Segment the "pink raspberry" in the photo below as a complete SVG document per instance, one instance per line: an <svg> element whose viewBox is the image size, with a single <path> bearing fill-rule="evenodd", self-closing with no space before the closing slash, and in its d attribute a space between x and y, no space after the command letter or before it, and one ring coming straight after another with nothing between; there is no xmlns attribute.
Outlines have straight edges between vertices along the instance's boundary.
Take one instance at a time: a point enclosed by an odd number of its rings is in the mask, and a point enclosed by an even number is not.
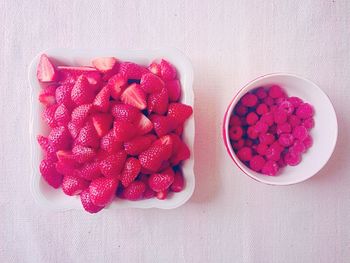
<svg viewBox="0 0 350 263"><path fill-rule="evenodd" d="M248 126L247 133L248 137L251 139L256 139L258 136L259 135L254 126L250 126L249 128Z"/></svg>
<svg viewBox="0 0 350 263"><path fill-rule="evenodd" d="M274 101L277 106L278 106L284 102L285 100L286 102L286 98L284 97L278 97L280 98L276 98Z"/></svg>
<svg viewBox="0 0 350 263"><path fill-rule="evenodd" d="M280 158L281 153L283 150L280 145L279 147L275 144L273 144L267 149L266 154L265 153L267 159L270 160L278 161Z"/></svg>
<svg viewBox="0 0 350 263"><path fill-rule="evenodd" d="M278 135L282 133L290 133L292 130L291 125L287 122L280 124L277 125L277 129L276 131Z"/></svg>
<svg viewBox="0 0 350 263"><path fill-rule="evenodd" d="M299 107L300 104L303 103L302 99L301 99L297 97L290 97L287 99L290 103L291 102L294 107L295 108Z"/></svg>
<svg viewBox="0 0 350 263"><path fill-rule="evenodd" d="M241 139L232 144L234 150L238 150L242 148L243 147L245 143L244 139Z"/></svg>
<svg viewBox="0 0 350 263"><path fill-rule="evenodd" d="M244 106L240 104L236 106L235 111L235 112L238 116L242 116L246 115L246 114L248 111L247 107Z"/></svg>
<svg viewBox="0 0 350 263"><path fill-rule="evenodd" d="M236 141L240 139L243 135L243 129L239 126L234 126L229 129L229 135L230 139Z"/></svg>
<svg viewBox="0 0 350 263"><path fill-rule="evenodd" d="M257 104L258 100L257 96L251 93L248 93L244 95L241 100L242 104L243 105L247 107L253 107Z"/></svg>
<svg viewBox="0 0 350 263"><path fill-rule="evenodd" d="M277 109L274 113L274 119L275 123L280 124L286 122L288 117L287 113L283 110Z"/></svg>
<svg viewBox="0 0 350 263"><path fill-rule="evenodd" d="M254 142L250 139L246 139L245 142L245 146L250 147L252 147L253 143Z"/></svg>
<svg viewBox="0 0 350 263"><path fill-rule="evenodd" d="M290 152L300 153L300 154L305 152L306 151L306 147L305 147L304 143L299 140L295 140L294 144L289 149Z"/></svg>
<svg viewBox="0 0 350 263"><path fill-rule="evenodd" d="M259 115L262 115L270 111L269 110L269 109L267 105L263 103L261 103L261 105L260 103L256 109L256 113Z"/></svg>
<svg viewBox="0 0 350 263"><path fill-rule="evenodd" d="M244 147L239 150L238 149L237 156L241 161L250 161L252 157L252 152L251 148L247 147Z"/></svg>
<svg viewBox="0 0 350 263"><path fill-rule="evenodd" d="M257 122L259 118L257 114L255 112L251 112L247 115L246 120L247 124L249 125L253 125Z"/></svg>
<svg viewBox="0 0 350 263"><path fill-rule="evenodd" d="M304 146L305 144L306 149L310 148L313 144L313 140L311 136L309 134L303 141Z"/></svg>
<svg viewBox="0 0 350 263"><path fill-rule="evenodd" d="M229 124L230 128L232 126L241 126L242 124L240 118L236 115L232 115L230 118Z"/></svg>
<svg viewBox="0 0 350 263"><path fill-rule="evenodd" d="M276 134L277 130L277 126L278 125L274 124L270 126L268 132L272 134Z"/></svg>
<svg viewBox="0 0 350 263"><path fill-rule="evenodd" d="M288 114L286 115L290 115L293 114L294 110L294 106L293 105L290 101L286 100L285 100L279 104L279 109L285 110L284 111Z"/></svg>
<svg viewBox="0 0 350 263"><path fill-rule="evenodd" d="M241 126L247 126L248 125L246 121L246 118L245 117L241 117L240 119L241 123Z"/></svg>
<svg viewBox="0 0 350 263"><path fill-rule="evenodd" d="M254 127L257 133L266 133L268 130L268 124L266 124L266 123L262 121L258 121L255 125Z"/></svg>
<svg viewBox="0 0 350 263"><path fill-rule="evenodd" d="M264 103L269 106L273 105L274 103L274 102L273 98L269 97L267 97L263 99L263 103Z"/></svg>
<svg viewBox="0 0 350 263"><path fill-rule="evenodd" d="M304 119L310 118L314 115L314 111L312 106L310 104L306 103L301 103L303 104L300 104L296 111L296 114L299 118Z"/></svg>
<svg viewBox="0 0 350 263"><path fill-rule="evenodd" d="M271 105L270 108L270 112L273 113L278 109L277 105Z"/></svg>
<svg viewBox="0 0 350 263"><path fill-rule="evenodd" d="M270 176L275 176L278 172L279 168L278 164L274 161L272 160L268 160L263 167L261 171L262 171L263 174Z"/></svg>
<svg viewBox="0 0 350 263"><path fill-rule="evenodd" d="M258 88L257 88L255 92L256 96L260 99L263 99L267 97L267 93L265 89L262 87Z"/></svg>
<svg viewBox="0 0 350 263"><path fill-rule="evenodd" d="M277 85L274 85L270 87L269 92L269 96L272 98L277 98L282 97L284 92L283 91L281 87Z"/></svg>
<svg viewBox="0 0 350 263"><path fill-rule="evenodd" d="M272 113L270 112L263 114L260 119L260 121L265 123L269 126L271 126L274 122L274 117Z"/></svg>
<svg viewBox="0 0 350 263"><path fill-rule="evenodd" d="M284 156L282 156L277 162L277 163L280 169L281 168L282 168L286 166L286 164L284 160Z"/></svg>
<svg viewBox="0 0 350 263"><path fill-rule="evenodd" d="M315 124L314 121L314 119L312 118L307 118L309 119L305 119L302 123L303 126L309 130L313 128Z"/></svg>
<svg viewBox="0 0 350 263"><path fill-rule="evenodd" d="M301 154L296 152L290 151L289 152L288 151L284 157L284 160L287 165L294 166L298 165L301 161Z"/></svg>
<svg viewBox="0 0 350 263"><path fill-rule="evenodd" d="M294 140L294 138L292 134L288 133L283 133L279 135L278 141L281 146L288 147L293 144Z"/></svg>
<svg viewBox="0 0 350 263"><path fill-rule="evenodd" d="M265 155L267 151L268 147L266 144L261 143L259 144L258 144L256 148L256 152L261 155Z"/></svg>
<svg viewBox="0 0 350 263"><path fill-rule="evenodd" d="M273 134L269 133L264 133L259 136L259 142L263 144L270 145L275 142L275 136Z"/></svg>
<svg viewBox="0 0 350 263"><path fill-rule="evenodd" d="M301 121L300 118L295 115L290 115L288 118L288 123L292 126L290 127L295 127L299 125L300 125Z"/></svg>
<svg viewBox="0 0 350 263"><path fill-rule="evenodd" d="M253 156L249 163L251 169L257 172L258 172L263 168L265 164L265 160L262 156L258 155Z"/></svg>
<svg viewBox="0 0 350 263"><path fill-rule="evenodd" d="M303 126L298 126L293 129L293 133L292 133L295 138L300 140L303 141L308 136L308 132L306 128Z"/></svg>

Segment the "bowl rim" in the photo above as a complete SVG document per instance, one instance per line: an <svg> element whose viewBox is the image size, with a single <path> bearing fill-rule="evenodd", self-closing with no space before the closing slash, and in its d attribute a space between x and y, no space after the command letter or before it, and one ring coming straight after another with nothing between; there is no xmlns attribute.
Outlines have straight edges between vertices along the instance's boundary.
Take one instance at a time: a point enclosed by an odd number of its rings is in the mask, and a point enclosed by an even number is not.
<svg viewBox="0 0 350 263"><path fill-rule="evenodd" d="M257 77L247 83L241 88L237 91L233 98L230 102L225 112L223 121L222 130L222 134L225 147L230 157L239 169L246 175L250 178L260 183L275 186L285 186L297 184L305 181L309 179L315 175L327 164L334 152L336 146L338 135L338 121L335 109L333 104L331 100L327 94L321 89L319 85L309 79L294 73L278 72L274 72L272 73L268 73ZM296 78L304 81L316 87L328 100L331 106L331 109L334 116L336 125L334 129L335 129L335 137L333 142L332 140L332 145L330 153L325 162L313 173L298 180L291 181L287 182L273 182L262 180L250 173L250 169L243 164L239 163L230 142L229 135L228 137L229 120L233 110L238 101L236 101L238 96L246 92L246 89L258 81L266 78L273 77L276 76L286 76Z"/></svg>

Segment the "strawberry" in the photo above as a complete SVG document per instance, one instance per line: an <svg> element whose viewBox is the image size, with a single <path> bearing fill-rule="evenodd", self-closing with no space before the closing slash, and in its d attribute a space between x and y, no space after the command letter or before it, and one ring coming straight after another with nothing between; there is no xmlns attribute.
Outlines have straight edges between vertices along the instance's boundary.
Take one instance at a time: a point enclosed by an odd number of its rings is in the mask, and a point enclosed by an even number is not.
<svg viewBox="0 0 350 263"><path fill-rule="evenodd" d="M58 66L57 68L59 72L59 82L62 84L70 84L68 83L74 84L81 75L84 75L88 81L91 86L92 84L92 88L96 88L100 81L101 77L100 73L94 68L92 67L84 67Z"/></svg>
<svg viewBox="0 0 350 263"><path fill-rule="evenodd" d="M151 117L150 118L153 124L154 129L156 133L159 137L167 134L174 130L176 127L176 123L171 117L158 115L151 115Z"/></svg>
<svg viewBox="0 0 350 263"><path fill-rule="evenodd" d="M58 104L65 104L65 105L68 109L72 109L74 104L71 98L71 93L73 86L72 84L68 84L64 85L58 86L55 92L55 97Z"/></svg>
<svg viewBox="0 0 350 263"><path fill-rule="evenodd" d="M175 172L174 180L170 188L173 192L181 192L183 190L184 186L184 178L181 171L179 170Z"/></svg>
<svg viewBox="0 0 350 263"><path fill-rule="evenodd" d="M47 107L46 107L42 113L42 118L49 126L49 127L53 128L57 126L57 124L54 117L55 113L56 110L58 106L57 104L54 104Z"/></svg>
<svg viewBox="0 0 350 263"><path fill-rule="evenodd" d="M178 136L182 136L184 128L184 127L183 123L182 125L179 125L174 131L174 133L178 135Z"/></svg>
<svg viewBox="0 0 350 263"><path fill-rule="evenodd" d="M84 163L89 161L93 159L96 155L96 153L94 149L80 145L77 145L72 148L72 152L74 156L75 161L79 163Z"/></svg>
<svg viewBox="0 0 350 263"><path fill-rule="evenodd" d="M147 100L148 113L152 113L153 112L157 114L162 115L166 113L168 109L168 93L167 89L163 88L159 93L150 94Z"/></svg>
<svg viewBox="0 0 350 263"><path fill-rule="evenodd" d="M80 131L80 127L71 122L70 121L67 125L67 127L73 139L77 139L76 138L78 135Z"/></svg>
<svg viewBox="0 0 350 263"><path fill-rule="evenodd" d="M68 165L75 166L76 164L74 156L71 151L64 150L60 150L56 152L56 156L58 160L59 161L63 163Z"/></svg>
<svg viewBox="0 0 350 263"><path fill-rule="evenodd" d="M52 148L56 150L64 150L69 148L71 141L71 137L69 132L67 128L63 126L58 126L60 127L56 127L51 130L49 135L48 138L49 143Z"/></svg>
<svg viewBox="0 0 350 263"><path fill-rule="evenodd" d="M102 176L100 169L99 162L97 161L91 161L93 162L88 162L84 164L81 168L79 172L79 176L84 179L90 181L91 181Z"/></svg>
<svg viewBox="0 0 350 263"><path fill-rule="evenodd" d="M61 185L63 177L62 174L58 173L56 170L55 164L51 160L45 159L41 161L39 169L42 176L48 184L55 188L57 188Z"/></svg>
<svg viewBox="0 0 350 263"><path fill-rule="evenodd" d="M154 197L156 194L156 192L151 189L148 184L148 176L146 175L141 175L140 180L141 181L145 184L146 188L143 194L143 198L146 199L148 199Z"/></svg>
<svg viewBox="0 0 350 263"><path fill-rule="evenodd" d="M85 180L79 177L72 175L65 175L63 178L62 185L62 189L65 194L71 196L80 194L83 190L87 189L89 185L88 181Z"/></svg>
<svg viewBox="0 0 350 263"><path fill-rule="evenodd" d="M129 140L133 138L136 134L136 127L132 123L125 121L115 121L114 124L113 130L116 140L119 141L124 142Z"/></svg>
<svg viewBox="0 0 350 263"><path fill-rule="evenodd" d="M101 89L101 90L96 96L93 102L94 108L102 112L106 112L109 110L110 100L109 102L110 96L110 90L108 86L106 86Z"/></svg>
<svg viewBox="0 0 350 263"><path fill-rule="evenodd" d="M127 84L127 77L123 74L119 73L109 78L107 86L109 87L111 94L111 96L114 98L112 99L118 100L125 89Z"/></svg>
<svg viewBox="0 0 350 263"><path fill-rule="evenodd" d="M135 124L137 128L137 132L139 135L143 135L148 133L152 131L153 127L153 125L150 119L148 119L145 115L141 114L141 117L136 124Z"/></svg>
<svg viewBox="0 0 350 263"><path fill-rule="evenodd" d="M190 151L186 144L182 141L180 141L180 143L177 148L176 151L174 151L172 156L170 160L173 165L176 165L180 163L181 161L186 160L190 157Z"/></svg>
<svg viewBox="0 0 350 263"><path fill-rule="evenodd" d="M166 81L174 80L175 79L177 74L176 71L175 67L167 61L163 59L162 59L160 63L161 75L162 79Z"/></svg>
<svg viewBox="0 0 350 263"><path fill-rule="evenodd" d="M181 85L179 81L180 80L174 79L176 80L172 80L165 82L165 87L168 91L169 98L170 102L175 102L179 101L179 100L181 96Z"/></svg>
<svg viewBox="0 0 350 263"><path fill-rule="evenodd" d="M77 126L77 127L81 127L85 122L89 114L91 113L92 109L92 104L86 104L76 107L73 111L71 117L71 122Z"/></svg>
<svg viewBox="0 0 350 263"><path fill-rule="evenodd" d="M162 153L163 161L165 161L169 159L172 156L173 152L174 144L174 140L172 136L170 135L165 135L167 136L163 136L156 140L152 145L154 147L161 147L162 149Z"/></svg>
<svg viewBox="0 0 350 263"><path fill-rule="evenodd" d="M92 65L98 70L102 73L105 73L111 71L117 65L118 61L116 58L112 57L99 57L92 60Z"/></svg>
<svg viewBox="0 0 350 263"><path fill-rule="evenodd" d="M140 154L142 152L148 149L151 145L156 139L156 136L154 135L146 135L144 136L140 136L133 139L124 143L124 148L126 152L130 155L136 156Z"/></svg>
<svg viewBox="0 0 350 263"><path fill-rule="evenodd" d="M100 144L99 138L94 126L91 121L88 121L80 131L78 136L76 139L76 143L83 146L87 147L98 148Z"/></svg>
<svg viewBox="0 0 350 263"><path fill-rule="evenodd" d="M99 149L96 154L95 158L93 159L98 162L99 162L107 158L107 157L111 154L106 151L101 149Z"/></svg>
<svg viewBox="0 0 350 263"><path fill-rule="evenodd" d="M70 113L66 106L63 104L62 104L57 107L57 108L54 115L55 123L56 121L57 125L62 126L67 125L71 118Z"/></svg>
<svg viewBox="0 0 350 263"><path fill-rule="evenodd" d="M116 120L123 121L135 122L139 121L141 115L140 111L136 108L132 106L123 104L114 104L113 106L112 104L111 111L112 115L114 116Z"/></svg>
<svg viewBox="0 0 350 263"><path fill-rule="evenodd" d="M140 85L133 83L125 89L121 96L121 101L126 104L129 105L133 106L141 110L145 109L147 107L146 96L145 92L140 88Z"/></svg>
<svg viewBox="0 0 350 263"><path fill-rule="evenodd" d="M124 187L128 187L130 184L130 183L134 181L138 175L141 169L141 165L139 160L135 158L131 157L126 160L120 179L121 182Z"/></svg>
<svg viewBox="0 0 350 263"><path fill-rule="evenodd" d="M119 71L127 77L127 79L136 79L140 80L143 74L149 73L147 72L149 71L145 68L137 64L130 62L124 62L120 64L120 66Z"/></svg>
<svg viewBox="0 0 350 263"><path fill-rule="evenodd" d="M172 103L170 104L169 105L168 112L168 116L172 116L177 123L177 124L181 124L185 122L185 120L189 118L192 114L193 112L192 107L181 103Z"/></svg>
<svg viewBox="0 0 350 263"><path fill-rule="evenodd" d="M56 80L57 78L57 72L55 68L55 67L46 54L42 54L37 68L37 77L40 82L52 82Z"/></svg>
<svg viewBox="0 0 350 263"><path fill-rule="evenodd" d="M111 129L113 121L113 118L111 114L105 113L97 113L93 115L92 115L91 119L97 133L99 137L102 137L107 134L110 129Z"/></svg>
<svg viewBox="0 0 350 263"><path fill-rule="evenodd" d="M77 176L79 175L79 171L80 170L76 169L76 166L71 164L60 161L59 161L55 163L57 172L63 175L70 175Z"/></svg>
<svg viewBox="0 0 350 263"><path fill-rule="evenodd" d="M159 171L162 171L168 168L169 168L170 164L171 163L167 160L164 161L163 160L159 169Z"/></svg>
<svg viewBox="0 0 350 263"><path fill-rule="evenodd" d="M41 148L44 152L46 152L49 146L49 142L47 137L41 135L37 135L37 140Z"/></svg>
<svg viewBox="0 0 350 263"><path fill-rule="evenodd" d="M113 130L112 130L109 132L101 138L100 145L100 149L101 149L110 153L116 152L123 149L123 143L119 141L116 140Z"/></svg>
<svg viewBox="0 0 350 263"><path fill-rule="evenodd" d="M84 75L81 75L77 80L74 85L71 92L71 98L74 103L79 106L79 105L92 103L94 101L95 95L87 79Z"/></svg>
<svg viewBox="0 0 350 263"><path fill-rule="evenodd" d="M161 68L159 64L154 61L155 62L153 62L148 66L148 70L154 74L158 76L161 76Z"/></svg>
<svg viewBox="0 0 350 263"><path fill-rule="evenodd" d="M141 89L146 93L159 93L164 87L164 82L156 75L151 73L147 73L142 76L140 83Z"/></svg>
<svg viewBox="0 0 350 263"><path fill-rule="evenodd" d="M54 85L49 85L51 86L44 87L41 91L39 97L39 102L46 106L52 105L56 103L55 93L56 91L56 86Z"/></svg>
<svg viewBox="0 0 350 263"><path fill-rule="evenodd" d="M125 151L123 150L122 150L118 152L110 155L106 158L100 162L100 169L102 174L107 178L118 177L122 170L124 166L126 159L127 155Z"/></svg>
<svg viewBox="0 0 350 263"><path fill-rule="evenodd" d="M146 189L146 185L143 182L139 181L133 181L135 182L131 182L123 191L123 197L129 200L134 201L141 199L143 197L143 193L144 193Z"/></svg>
<svg viewBox="0 0 350 263"><path fill-rule="evenodd" d="M88 212L91 213L96 213L103 209L105 207L101 206L97 206L92 203L90 194L89 189L85 189L80 195L80 199L84 209Z"/></svg>
<svg viewBox="0 0 350 263"><path fill-rule="evenodd" d="M163 190L165 191L160 191L156 193L156 198L160 200L164 200L166 199L168 194L168 190Z"/></svg>
<svg viewBox="0 0 350 263"><path fill-rule="evenodd" d="M102 177L96 179L91 182L89 188L90 198L92 203L97 206L104 206L111 202L114 197L118 186L118 180L115 178L106 178Z"/></svg>
<svg viewBox="0 0 350 263"><path fill-rule="evenodd" d="M167 190L174 181L174 171L171 169L173 168L169 168L167 169L161 173L152 174L149 178L149 181L148 181L150 188L156 192Z"/></svg>

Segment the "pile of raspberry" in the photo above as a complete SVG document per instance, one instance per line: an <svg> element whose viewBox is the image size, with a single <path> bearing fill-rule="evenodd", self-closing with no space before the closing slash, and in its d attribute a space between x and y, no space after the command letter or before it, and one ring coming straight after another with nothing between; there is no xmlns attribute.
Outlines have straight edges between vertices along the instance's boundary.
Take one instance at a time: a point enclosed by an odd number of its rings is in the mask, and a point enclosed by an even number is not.
<svg viewBox="0 0 350 263"><path fill-rule="evenodd" d="M279 170L287 165L294 166L298 165L302 159L302 155L312 146L313 142L310 131L314 126L314 109L310 104L297 97L288 97L284 90L278 85L274 85L268 88L264 87L260 87L244 95L240 100L235 107L229 123L229 135L232 146L238 158L251 169L257 172L270 176L274 176L278 174Z"/></svg>

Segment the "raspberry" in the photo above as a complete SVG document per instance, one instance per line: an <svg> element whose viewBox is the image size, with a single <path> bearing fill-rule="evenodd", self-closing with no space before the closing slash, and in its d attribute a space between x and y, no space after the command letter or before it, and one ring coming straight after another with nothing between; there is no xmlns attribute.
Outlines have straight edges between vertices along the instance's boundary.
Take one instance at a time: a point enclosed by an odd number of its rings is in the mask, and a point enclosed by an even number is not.
<svg viewBox="0 0 350 263"><path fill-rule="evenodd" d="M274 102L273 98L269 97L267 97L263 99L263 103L264 103L269 106L273 105L274 103Z"/></svg>
<svg viewBox="0 0 350 263"><path fill-rule="evenodd" d="M268 124L266 124L266 123L262 121L258 121L255 125L254 127L257 133L266 133L268 130Z"/></svg>
<svg viewBox="0 0 350 263"><path fill-rule="evenodd" d="M252 152L251 148L247 147L244 147L240 149L237 153L237 157L242 161L250 161L252 157Z"/></svg>
<svg viewBox="0 0 350 263"><path fill-rule="evenodd" d="M260 103L256 109L256 113L259 115L262 115L270 111L269 110L269 109L267 105L263 103L261 103L261 105Z"/></svg>
<svg viewBox="0 0 350 263"><path fill-rule="evenodd" d="M278 125L274 124L270 126L268 130L268 132L272 134L276 134L277 130L277 126Z"/></svg>
<svg viewBox="0 0 350 263"><path fill-rule="evenodd" d="M284 158L280 158L277 162L277 163L280 169L281 168L282 168L286 166L286 164L284 160Z"/></svg>
<svg viewBox="0 0 350 263"><path fill-rule="evenodd" d="M303 126L309 130L313 128L315 124L314 121L314 119L312 118L307 118L309 119L305 119L302 123Z"/></svg>
<svg viewBox="0 0 350 263"><path fill-rule="evenodd" d="M276 98L274 101L277 106L281 105L285 100L286 102L286 98L284 97L278 97L280 98Z"/></svg>
<svg viewBox="0 0 350 263"><path fill-rule="evenodd" d="M250 147L252 147L253 143L254 142L250 139L246 139L245 142L245 146Z"/></svg>
<svg viewBox="0 0 350 263"><path fill-rule="evenodd" d="M230 128L232 126L240 126L242 125L241 121L239 117L235 115L232 115L230 118L229 124Z"/></svg>
<svg viewBox="0 0 350 263"><path fill-rule="evenodd" d="M249 163L251 169L258 172L263 168L265 164L265 160L262 156L258 155L253 156Z"/></svg>
<svg viewBox="0 0 350 263"><path fill-rule="evenodd" d="M285 155L284 160L286 164L291 166L295 166L301 162L301 157L300 153L295 152L291 151L290 151Z"/></svg>
<svg viewBox="0 0 350 263"><path fill-rule="evenodd" d="M233 143L233 148L234 150L238 150L242 148L245 144L245 143L244 139L242 139L238 140L239 141Z"/></svg>
<svg viewBox="0 0 350 263"><path fill-rule="evenodd" d="M256 127L251 126L249 128L248 126L247 133L248 137L252 139L256 139L258 136L259 135L255 128Z"/></svg>
<svg viewBox="0 0 350 263"><path fill-rule="evenodd" d="M280 103L279 108L280 109L284 110L287 114L287 115L291 115L294 111L294 107L292 103L290 101L286 100L284 100L284 101Z"/></svg>
<svg viewBox="0 0 350 263"><path fill-rule="evenodd" d="M242 136L243 135L243 131L241 127L239 126L233 126L235 127L231 127L229 131L229 135L230 139L235 141L239 140Z"/></svg>
<svg viewBox="0 0 350 263"><path fill-rule="evenodd" d="M306 147L305 147L304 143L299 140L295 140L294 144L289 149L289 151L297 153L304 153L306 151Z"/></svg>
<svg viewBox="0 0 350 263"><path fill-rule="evenodd" d="M292 126L290 127L295 127L299 125L301 123L300 118L295 115L290 115L288 118L288 123Z"/></svg>
<svg viewBox="0 0 350 263"><path fill-rule="evenodd" d="M260 119L260 121L265 123L269 126L271 126L274 122L274 117L272 113L270 112L263 114Z"/></svg>
<svg viewBox="0 0 350 263"><path fill-rule="evenodd" d="M274 85L270 87L269 92L269 96L272 98L278 98L283 96L283 91L281 87L277 85Z"/></svg>
<svg viewBox="0 0 350 263"><path fill-rule="evenodd" d="M286 122L288 117L287 113L284 110L278 109L274 112L274 119L275 123L280 124Z"/></svg>
<svg viewBox="0 0 350 263"><path fill-rule="evenodd" d="M297 139L301 140L302 141L308 136L308 132L306 128L303 126L298 126L293 129L293 136Z"/></svg>
<svg viewBox="0 0 350 263"><path fill-rule="evenodd" d="M262 87L258 88L257 88L255 92L256 96L260 99L263 99L267 97L267 93L265 89Z"/></svg>
<svg viewBox="0 0 350 263"><path fill-rule="evenodd" d="M247 107L246 107L242 105L237 105L237 107L235 109L235 113L239 116L245 116L248 111Z"/></svg>
<svg viewBox="0 0 350 263"><path fill-rule="evenodd" d="M306 103L302 103L297 109L296 111L296 115L302 119L306 119L312 117L314 115L314 111L312 106L310 104Z"/></svg>
<svg viewBox="0 0 350 263"><path fill-rule="evenodd" d="M283 147L287 147L293 144L294 140L294 138L292 134L288 133L284 133L280 134L278 141L280 145L285 146Z"/></svg>
<svg viewBox="0 0 350 263"><path fill-rule="evenodd" d="M297 97L289 97L287 100L292 103L292 104L294 107L295 108L299 107L300 104L304 102L299 98Z"/></svg>
<svg viewBox="0 0 350 263"><path fill-rule="evenodd" d="M285 122L286 123L278 124L277 127L276 131L278 135L282 133L290 133L292 130L291 125L289 123Z"/></svg>
<svg viewBox="0 0 350 263"><path fill-rule="evenodd" d="M311 136L309 134L303 141L303 143L307 150L309 148L313 145L313 140Z"/></svg>
<svg viewBox="0 0 350 263"><path fill-rule="evenodd" d="M275 176L277 173L279 169L279 168L278 164L274 161L272 160L268 160L263 167L261 171L262 171L263 174L270 176Z"/></svg>
<svg viewBox="0 0 350 263"><path fill-rule="evenodd" d="M256 148L256 152L261 155L265 155L268 149L268 146L265 144L261 143L259 144L258 144Z"/></svg>
<svg viewBox="0 0 350 263"><path fill-rule="evenodd" d="M251 93L248 93L244 95L241 100L242 104L243 105L247 107L253 107L257 104L258 100L257 96Z"/></svg>
<svg viewBox="0 0 350 263"><path fill-rule="evenodd" d="M272 144L275 140L275 138L273 134L269 133L263 133L265 134L261 134L259 137L259 139L260 143L268 145Z"/></svg>
<svg viewBox="0 0 350 263"><path fill-rule="evenodd" d="M279 147L275 144L273 144L267 149L266 154L265 153L267 159L270 160L278 161L280 158L281 153L283 149L282 150L280 145Z"/></svg>
<svg viewBox="0 0 350 263"><path fill-rule="evenodd" d="M253 125L257 122L259 118L257 114L255 112L251 112L247 115L246 120L247 124L249 125Z"/></svg>

